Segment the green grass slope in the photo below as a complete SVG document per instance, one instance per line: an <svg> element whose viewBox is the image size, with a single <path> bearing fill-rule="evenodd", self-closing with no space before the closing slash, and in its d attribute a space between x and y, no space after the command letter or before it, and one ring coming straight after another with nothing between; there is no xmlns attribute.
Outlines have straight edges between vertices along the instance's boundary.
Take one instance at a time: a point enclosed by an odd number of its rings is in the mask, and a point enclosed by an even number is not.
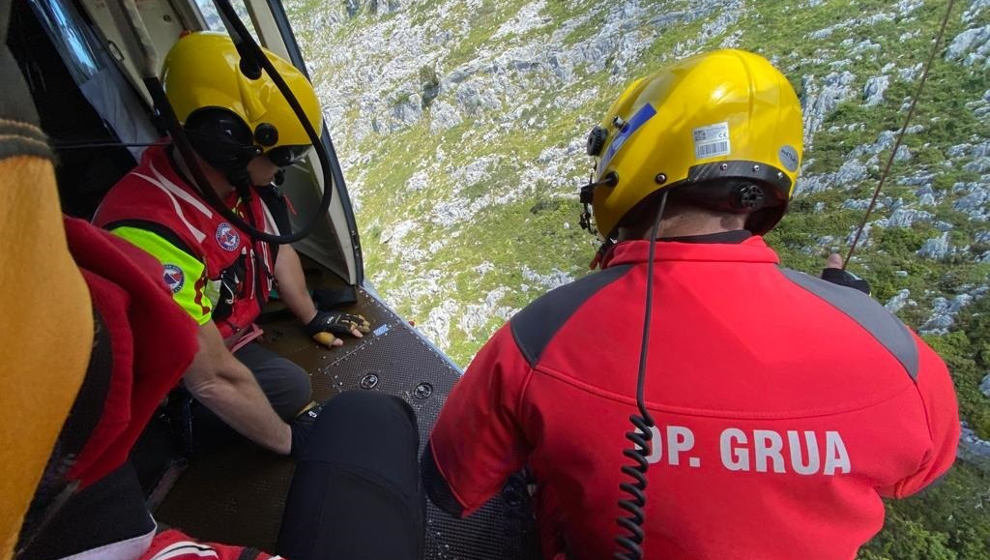
<svg viewBox="0 0 990 560"><path fill-rule="evenodd" d="M582 153L586 134L629 81L683 55L726 46L759 51L787 74L811 115L813 107L828 109L806 123L813 130L792 210L769 239L789 267L816 272L831 249L844 249L876 183L917 81L945 6L944 1L806 0L795 2L712 1L476 0L413 2L406 0L354 0L332 5L314 0L290 0L287 6L320 93L357 211L368 274L378 291L456 361L464 366L495 328L540 293L584 274L598 241L578 227L577 187L587 178L591 163ZM872 283L875 296L921 332L951 366L964 419L980 438L990 439L990 401L978 388L990 368L990 301L986 297L990 263L988 208L990 86L987 79L990 2L958 1L930 77L864 243L850 267ZM962 461L942 483L919 497L889 505L887 527L860 553L863 559L990 559L990 481L982 470ZM869 84L880 84L881 97L869 102Z"/></svg>

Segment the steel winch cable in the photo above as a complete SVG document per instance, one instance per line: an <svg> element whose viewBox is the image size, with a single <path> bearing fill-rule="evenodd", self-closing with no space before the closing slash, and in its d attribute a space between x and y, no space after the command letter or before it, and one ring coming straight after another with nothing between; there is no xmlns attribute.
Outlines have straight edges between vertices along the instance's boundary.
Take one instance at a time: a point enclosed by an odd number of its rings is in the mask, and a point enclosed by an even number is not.
<svg viewBox="0 0 990 560"><path fill-rule="evenodd" d="M845 259L842 264L842 269L845 270L853 255L868 222L870 216L875 208L879 195L889 174L892 164L901 145L905 134L916 107L917 102L921 95L931 68L943 38L946 27L954 4L954 0L949 0L948 4L929 56L924 68L917 88L911 100L909 108L896 139L895 143L890 152L884 169L874 191L869 205L858 227Z"/></svg>

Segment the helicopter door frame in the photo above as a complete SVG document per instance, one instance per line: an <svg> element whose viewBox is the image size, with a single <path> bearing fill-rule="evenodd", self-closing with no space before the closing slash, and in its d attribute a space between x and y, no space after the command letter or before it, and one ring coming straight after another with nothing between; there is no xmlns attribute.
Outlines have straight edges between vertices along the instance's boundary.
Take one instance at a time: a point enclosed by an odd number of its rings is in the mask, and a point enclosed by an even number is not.
<svg viewBox="0 0 990 560"><path fill-rule="evenodd" d="M331 174L336 197L329 210L331 226L347 264L349 275L348 282L353 285L364 285L364 272L361 245L354 212L335 150L327 128L320 138L331 158ZM276 54L288 60L312 81L290 23L280 0L243 0L252 21L261 44ZM310 236L293 245L298 249L321 264L328 265L320 256L322 251L319 243ZM308 157L311 168L316 169L320 163L312 152ZM315 173L321 192L325 188L321 173Z"/></svg>

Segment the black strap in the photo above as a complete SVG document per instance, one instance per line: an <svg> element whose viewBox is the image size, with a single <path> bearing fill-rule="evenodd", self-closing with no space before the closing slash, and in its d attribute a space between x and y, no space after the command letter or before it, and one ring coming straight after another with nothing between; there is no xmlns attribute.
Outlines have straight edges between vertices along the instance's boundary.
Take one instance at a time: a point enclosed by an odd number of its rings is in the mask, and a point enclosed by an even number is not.
<svg viewBox="0 0 990 560"><path fill-rule="evenodd" d="M256 560L261 554L259 550L255 548L251 547L247 547L242 550L237 559L238 560Z"/></svg>
<svg viewBox="0 0 990 560"><path fill-rule="evenodd" d="M675 237L669 237L661 238L660 241L667 242L696 243L703 244L711 243L728 244L738 244L752 237L752 233L744 229L734 230L709 234Z"/></svg>

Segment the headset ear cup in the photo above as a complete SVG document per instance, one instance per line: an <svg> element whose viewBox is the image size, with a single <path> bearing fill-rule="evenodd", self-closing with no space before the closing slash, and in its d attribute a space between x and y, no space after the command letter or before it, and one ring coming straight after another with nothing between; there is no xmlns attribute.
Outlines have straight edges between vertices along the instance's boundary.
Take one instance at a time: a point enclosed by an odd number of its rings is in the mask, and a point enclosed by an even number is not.
<svg viewBox="0 0 990 560"><path fill-rule="evenodd" d="M245 168L252 158L260 154L262 149L254 144L254 134L243 120L231 111L215 107L208 107L194 112L187 118L184 127L191 142L198 155L215 168L228 174L234 171Z"/></svg>
<svg viewBox="0 0 990 560"><path fill-rule="evenodd" d="M763 207L766 201L766 196L762 187L752 183L744 183L735 186L730 196L730 205L735 210L757 210Z"/></svg>
<svg viewBox="0 0 990 560"><path fill-rule="evenodd" d="M278 141L278 131L276 127L269 123L261 123L256 128L254 132L254 140L259 144L266 147L274 146Z"/></svg>

